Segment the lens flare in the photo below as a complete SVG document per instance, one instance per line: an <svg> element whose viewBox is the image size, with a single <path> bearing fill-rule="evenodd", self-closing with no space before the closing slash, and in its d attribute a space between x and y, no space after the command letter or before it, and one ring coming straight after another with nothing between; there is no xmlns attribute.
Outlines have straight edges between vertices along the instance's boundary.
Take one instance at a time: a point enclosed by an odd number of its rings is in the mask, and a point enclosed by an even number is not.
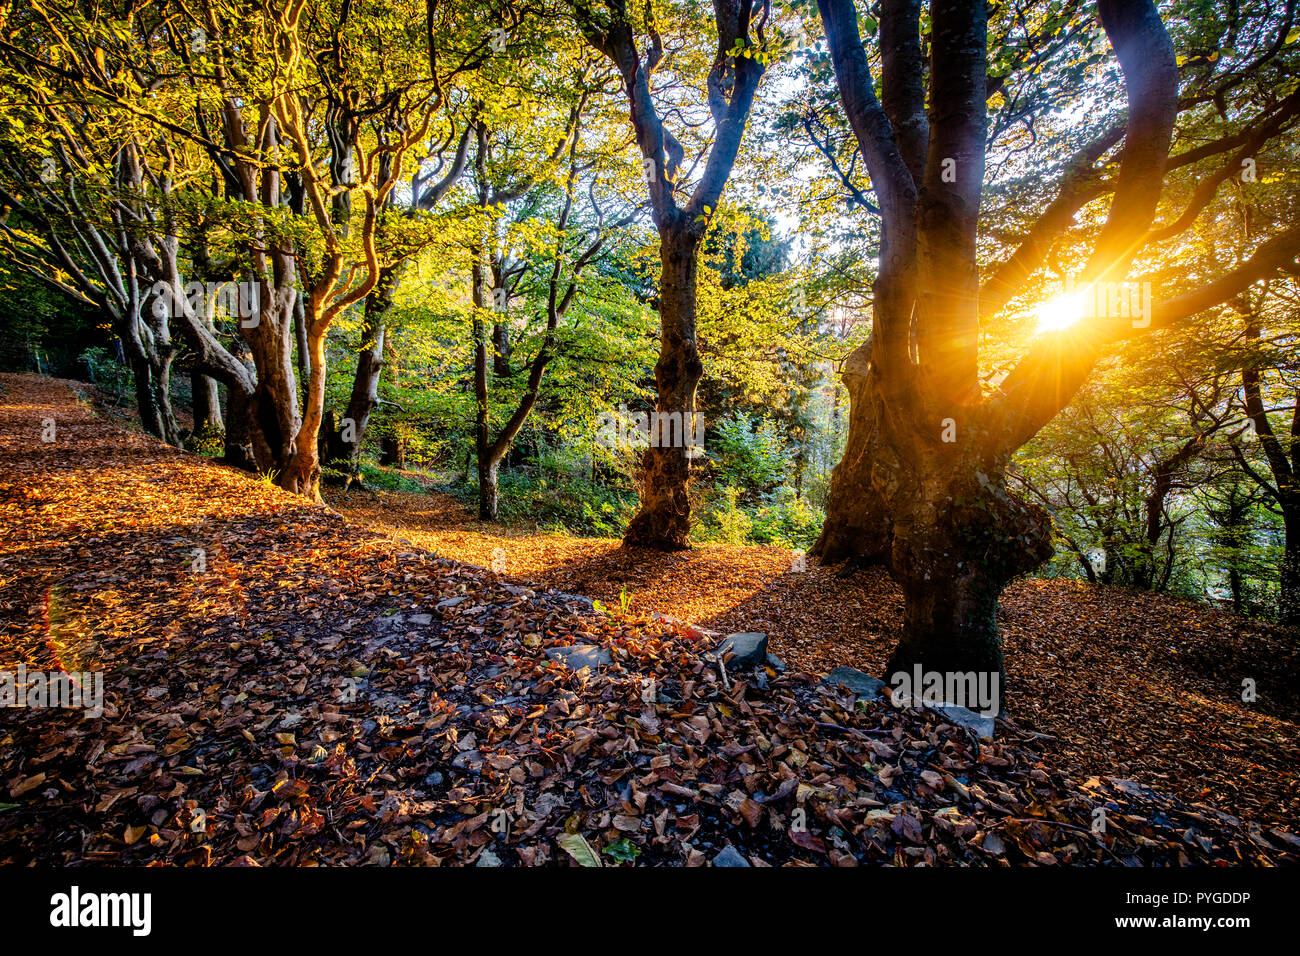
<svg viewBox="0 0 1300 956"><path fill-rule="evenodd" d="M1076 294L1055 297L1040 304L1036 310L1038 333L1048 333L1066 329L1077 323L1086 314L1086 304L1083 296Z"/></svg>

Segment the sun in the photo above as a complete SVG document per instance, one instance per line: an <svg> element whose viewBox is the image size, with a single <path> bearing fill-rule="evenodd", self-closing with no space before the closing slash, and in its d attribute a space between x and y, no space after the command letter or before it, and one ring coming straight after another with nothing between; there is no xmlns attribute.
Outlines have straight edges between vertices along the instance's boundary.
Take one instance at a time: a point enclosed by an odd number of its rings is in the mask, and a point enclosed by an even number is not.
<svg viewBox="0 0 1300 956"><path fill-rule="evenodd" d="M1086 311L1084 298L1077 294L1059 296L1048 300L1039 305L1036 310L1038 333L1046 333L1063 330L1072 326L1085 316Z"/></svg>

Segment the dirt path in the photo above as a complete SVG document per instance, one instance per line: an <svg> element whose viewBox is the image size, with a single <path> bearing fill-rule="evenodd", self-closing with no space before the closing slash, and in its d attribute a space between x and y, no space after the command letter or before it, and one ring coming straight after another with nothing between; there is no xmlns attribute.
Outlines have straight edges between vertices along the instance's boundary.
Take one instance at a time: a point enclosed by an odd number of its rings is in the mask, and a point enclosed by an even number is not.
<svg viewBox="0 0 1300 956"><path fill-rule="evenodd" d="M1083 773L1122 776L1239 814L1300 820L1300 637L1189 601L1066 580L1026 580L1007 589L1000 614L1009 668L1008 710L1022 726L1057 739L1043 742ZM327 497L346 516L457 560L504 569L505 576L590 596L616 608L625 594L635 612L665 614L712 630L768 632L772 650L795 667L820 675L841 664L879 674L902 624L902 597L886 574L868 569L847 577L809 561L806 572L791 571L791 553L781 548L710 545L671 555L621 548L619 540L576 538L478 522L462 503L442 493L355 492ZM1240 700L1243 680L1253 680L1259 697L1252 705Z"/></svg>

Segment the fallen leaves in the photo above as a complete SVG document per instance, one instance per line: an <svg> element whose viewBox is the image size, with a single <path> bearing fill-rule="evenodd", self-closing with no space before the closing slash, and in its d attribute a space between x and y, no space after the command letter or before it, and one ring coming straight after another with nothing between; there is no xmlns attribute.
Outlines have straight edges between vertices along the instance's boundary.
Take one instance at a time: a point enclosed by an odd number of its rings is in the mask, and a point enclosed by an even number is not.
<svg viewBox="0 0 1300 956"><path fill-rule="evenodd" d="M1204 804L1104 776L1085 783L1038 738L1011 725L1004 740L981 742L930 715L862 701L793 672L734 670L728 683L703 655L698 629L638 614L599 615L571 594L546 591L388 539L238 474L105 426L48 380L6 375L0 413L0 520L21 532L0 542L4 660L49 667L48 630L61 626L59 650L105 670L103 715L31 709L8 714L0 747L0 797L16 805L0 814L0 862L232 865L705 865L728 847L752 865L994 865L1244 863L1295 862L1298 849L1284 822L1267 829ZM545 652L578 644L609 652L610 664L572 671ZM58 417L66 445L42 448L31 425L42 413ZM43 594L71 594L57 620L45 613ZM189 571L193 548L208 552L205 574ZM165 514L140 505L166 492ZM37 518L28 488L45 504Z"/></svg>

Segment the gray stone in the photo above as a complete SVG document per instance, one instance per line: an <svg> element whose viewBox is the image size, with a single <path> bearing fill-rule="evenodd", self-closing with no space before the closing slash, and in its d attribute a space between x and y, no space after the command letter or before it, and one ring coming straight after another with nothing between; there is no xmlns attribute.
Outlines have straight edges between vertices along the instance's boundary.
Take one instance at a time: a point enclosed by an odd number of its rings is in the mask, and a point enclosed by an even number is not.
<svg viewBox="0 0 1300 956"><path fill-rule="evenodd" d="M584 666L593 669L612 664L612 656L608 650L591 644L579 644L548 648L545 652L550 659L559 661L572 670L581 670Z"/></svg>
<svg viewBox="0 0 1300 956"><path fill-rule="evenodd" d="M450 598L449 598L439 602L436 606L436 608L441 609L451 608L456 606L467 599L469 595L462 595Z"/></svg>
<svg viewBox="0 0 1300 956"><path fill-rule="evenodd" d="M719 852L712 861L712 865L716 867L749 867L752 865L734 847L729 845Z"/></svg>
<svg viewBox="0 0 1300 956"><path fill-rule="evenodd" d="M430 625L432 621L432 615L425 613L411 615L409 619L410 623L415 625L426 626Z"/></svg>
<svg viewBox="0 0 1300 956"><path fill-rule="evenodd" d="M784 661L774 654L768 653L766 659L767 665L779 672L784 672L786 668Z"/></svg>
<svg viewBox="0 0 1300 956"><path fill-rule="evenodd" d="M480 751L471 749L458 754L450 763L453 768L460 769L475 774L479 771L484 761Z"/></svg>
<svg viewBox="0 0 1300 956"><path fill-rule="evenodd" d="M1129 779L1107 777L1112 786L1128 796L1149 800L1156 799L1157 793L1149 787Z"/></svg>
<svg viewBox="0 0 1300 956"><path fill-rule="evenodd" d="M884 682L859 670L844 666L837 666L823 678L823 683L835 688L841 684L849 688L858 698L870 699L882 696L886 686Z"/></svg>
<svg viewBox="0 0 1300 956"><path fill-rule="evenodd" d="M766 660L768 640L766 633L734 633L725 636L717 648L718 657L723 657L729 653L735 654L729 663L733 667L753 666Z"/></svg>
<svg viewBox="0 0 1300 956"><path fill-rule="evenodd" d="M424 778L424 782L426 786L435 787L439 787L444 783L445 777L441 772L433 771Z"/></svg>
<svg viewBox="0 0 1300 956"><path fill-rule="evenodd" d="M587 596L562 592L553 592L555 598L566 605L577 604L587 611L594 611L594 603L592 599Z"/></svg>
<svg viewBox="0 0 1300 956"><path fill-rule="evenodd" d="M928 706L949 722L972 730L980 737L991 739L994 735L995 721L994 716L984 716L958 705L948 704L933 704Z"/></svg>

